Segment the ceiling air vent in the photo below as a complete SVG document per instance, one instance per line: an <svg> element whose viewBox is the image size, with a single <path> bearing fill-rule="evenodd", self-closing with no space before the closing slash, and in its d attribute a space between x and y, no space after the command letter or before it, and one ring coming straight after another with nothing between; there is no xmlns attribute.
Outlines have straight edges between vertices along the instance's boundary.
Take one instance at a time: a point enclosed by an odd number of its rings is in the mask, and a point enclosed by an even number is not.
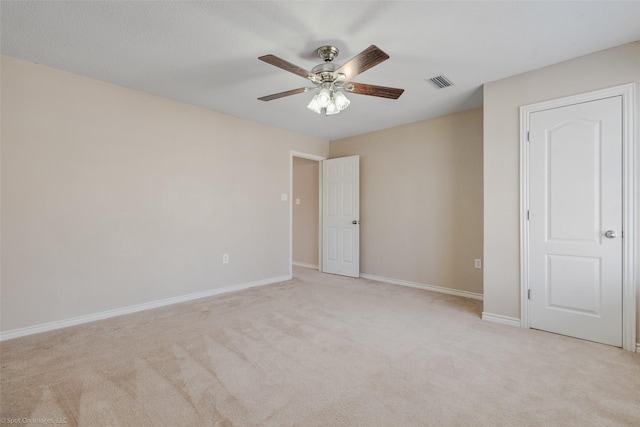
<svg viewBox="0 0 640 427"><path fill-rule="evenodd" d="M440 75L429 79L428 80L432 85L439 89L440 89L451 86L454 84L450 79L443 75Z"/></svg>

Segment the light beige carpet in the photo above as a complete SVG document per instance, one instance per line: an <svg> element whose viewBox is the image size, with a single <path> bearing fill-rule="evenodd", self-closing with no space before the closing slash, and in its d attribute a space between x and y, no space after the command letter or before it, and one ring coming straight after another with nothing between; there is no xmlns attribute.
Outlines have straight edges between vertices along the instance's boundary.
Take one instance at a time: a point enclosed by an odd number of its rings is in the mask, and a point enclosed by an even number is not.
<svg viewBox="0 0 640 427"><path fill-rule="evenodd" d="M0 418L42 420L85 426L403 426L569 426L640 425L640 355L616 348L542 332L481 322L481 302L420 290L323 274L297 267L292 281L176 305L1 343Z"/></svg>

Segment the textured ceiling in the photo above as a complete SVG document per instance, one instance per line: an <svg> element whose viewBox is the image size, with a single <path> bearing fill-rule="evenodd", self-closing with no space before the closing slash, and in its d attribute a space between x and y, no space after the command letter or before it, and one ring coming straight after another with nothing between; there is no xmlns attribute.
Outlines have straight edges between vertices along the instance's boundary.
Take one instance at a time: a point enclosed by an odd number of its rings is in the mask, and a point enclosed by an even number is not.
<svg viewBox="0 0 640 427"><path fill-rule="evenodd" d="M481 106L484 83L640 39L640 1L593 1L477 1L465 2L281 1L149 2L101 1L30 2L0 1L2 54L26 60L240 117L328 140L373 131ZM257 101L257 97L309 85L307 80L257 60L260 55L273 54L309 70L320 62L314 50L323 44L333 44L340 49L337 65L345 62L373 43L390 55L390 59L356 77L356 82L404 88L404 94L397 100L350 94L351 106L339 115L324 117L305 108L313 93L304 93L268 102ZM441 74L448 76L456 85L437 91L426 79Z"/></svg>

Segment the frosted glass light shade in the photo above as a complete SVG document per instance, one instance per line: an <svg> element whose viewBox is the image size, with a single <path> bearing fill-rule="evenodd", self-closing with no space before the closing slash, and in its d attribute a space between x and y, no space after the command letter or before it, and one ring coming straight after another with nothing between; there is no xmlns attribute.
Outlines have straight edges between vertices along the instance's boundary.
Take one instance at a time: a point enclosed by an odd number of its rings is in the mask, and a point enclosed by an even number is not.
<svg viewBox="0 0 640 427"><path fill-rule="evenodd" d="M328 105L327 106L325 112L326 115L333 115L339 113L340 111L337 107L335 103L332 99Z"/></svg>
<svg viewBox="0 0 640 427"><path fill-rule="evenodd" d="M349 106L350 102L348 98L341 92L340 91L336 91L333 95L333 100L339 112L345 109Z"/></svg>
<svg viewBox="0 0 640 427"><path fill-rule="evenodd" d="M322 88L316 97L318 98L318 102L321 108L326 108L329 103L330 103L331 97L331 92L326 88Z"/></svg>
<svg viewBox="0 0 640 427"><path fill-rule="evenodd" d="M319 114L323 113L322 112L322 108L318 99L320 95L315 95L311 101L308 105L307 108Z"/></svg>

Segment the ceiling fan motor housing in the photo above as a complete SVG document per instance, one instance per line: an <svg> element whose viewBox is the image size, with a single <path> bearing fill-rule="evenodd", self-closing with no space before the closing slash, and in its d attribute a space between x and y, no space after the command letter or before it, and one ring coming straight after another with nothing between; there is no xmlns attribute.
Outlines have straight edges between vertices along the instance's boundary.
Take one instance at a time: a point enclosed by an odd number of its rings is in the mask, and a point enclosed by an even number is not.
<svg viewBox="0 0 640 427"><path fill-rule="evenodd" d="M328 62L313 67L311 71L315 78L314 81L321 82L331 82L337 79L333 72L337 69L336 68L335 64Z"/></svg>
<svg viewBox="0 0 640 427"><path fill-rule="evenodd" d="M339 55L339 49L334 46L322 46L317 49L318 56L325 62L314 67L311 71L313 75L312 81L316 83L330 83L336 80L336 77L334 73L337 67L331 62Z"/></svg>

